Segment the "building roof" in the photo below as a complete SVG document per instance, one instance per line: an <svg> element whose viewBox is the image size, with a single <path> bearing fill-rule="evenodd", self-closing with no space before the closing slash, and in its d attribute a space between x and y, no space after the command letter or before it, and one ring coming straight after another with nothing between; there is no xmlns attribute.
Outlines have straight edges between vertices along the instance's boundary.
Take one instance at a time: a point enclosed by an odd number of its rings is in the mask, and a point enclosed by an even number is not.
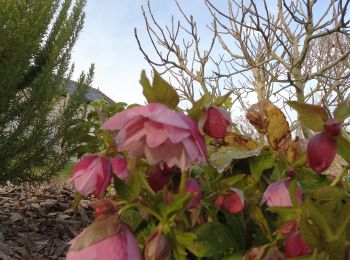
<svg viewBox="0 0 350 260"><path fill-rule="evenodd" d="M102 99L106 100L109 104L113 104L116 102L110 98L98 89L92 87L88 87L88 91L86 95L86 99L90 102L95 100ZM77 82L71 80L68 84L67 87L67 92L70 93L70 94L75 92L76 88Z"/></svg>

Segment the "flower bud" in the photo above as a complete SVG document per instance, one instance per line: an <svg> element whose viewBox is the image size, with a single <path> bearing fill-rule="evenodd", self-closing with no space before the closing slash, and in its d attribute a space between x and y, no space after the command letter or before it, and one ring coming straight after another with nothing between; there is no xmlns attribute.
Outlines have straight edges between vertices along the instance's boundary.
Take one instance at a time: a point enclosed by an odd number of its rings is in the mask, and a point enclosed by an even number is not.
<svg viewBox="0 0 350 260"><path fill-rule="evenodd" d="M296 171L292 168L290 168L285 171L287 172L285 172L288 177L294 177L296 175Z"/></svg>
<svg viewBox="0 0 350 260"><path fill-rule="evenodd" d="M214 203L217 208L221 208L224 202L224 200L225 196L223 195L219 195L215 198Z"/></svg>
<svg viewBox="0 0 350 260"><path fill-rule="evenodd" d="M222 207L232 214L236 214L241 212L243 210L244 206L244 195L242 191L238 189L232 188L231 187L231 191L224 197L224 199Z"/></svg>
<svg viewBox="0 0 350 260"><path fill-rule="evenodd" d="M285 242L284 247L285 251L285 255L289 258L307 255L311 254L313 250L310 246L308 246L302 237L299 231L295 231L288 236Z"/></svg>
<svg viewBox="0 0 350 260"><path fill-rule="evenodd" d="M162 189L169 183L170 177L169 173L170 169L167 166L162 168L160 165L157 165L157 166L149 171L148 176L148 181L152 189L156 192Z"/></svg>
<svg viewBox="0 0 350 260"><path fill-rule="evenodd" d="M288 236L288 235L297 231L299 227L298 222L294 220L289 220L291 221L284 222L279 228L279 232L284 236Z"/></svg>
<svg viewBox="0 0 350 260"><path fill-rule="evenodd" d="M165 236L162 233L158 228L155 233L146 241L144 251L144 259L147 260L166 260L170 256L171 250L171 245L169 239Z"/></svg>
<svg viewBox="0 0 350 260"><path fill-rule="evenodd" d="M243 210L244 206L244 195L242 191L238 189L232 188L231 188L229 193L225 195L218 195L215 199L214 204L215 202L216 207L224 209L233 214L235 214L239 213Z"/></svg>
<svg viewBox="0 0 350 260"><path fill-rule="evenodd" d="M331 164L336 156L337 146L336 142L333 138L323 132L312 137L309 141L307 147L307 160L310 168L314 170L315 172L319 173L327 169Z"/></svg>
<svg viewBox="0 0 350 260"><path fill-rule="evenodd" d="M324 132L328 135L334 137L340 134L342 128L341 124L338 120L333 118L329 118L324 124Z"/></svg>
<svg viewBox="0 0 350 260"><path fill-rule="evenodd" d="M116 207L117 205L115 201L104 199L105 200L100 200L92 202L90 205L94 210L95 212L95 219L107 216L109 216L115 213L117 208Z"/></svg>
<svg viewBox="0 0 350 260"><path fill-rule="evenodd" d="M208 108L200 119L198 125L199 123L199 128L205 133L210 136L216 139L223 138L224 138L228 128L230 126L231 120L229 114L218 107L212 106Z"/></svg>
<svg viewBox="0 0 350 260"><path fill-rule="evenodd" d="M186 192L190 192L194 194L193 195L191 201L188 203L187 208L189 209L193 208L198 207L201 201L201 196L202 198L201 192L201 188L199 184L192 178L188 178L186 185Z"/></svg>
<svg viewBox="0 0 350 260"><path fill-rule="evenodd" d="M128 170L127 165L128 167L127 161L124 157L120 156L116 156L118 157L115 157L110 160L114 174L119 178L124 181L128 179Z"/></svg>
<svg viewBox="0 0 350 260"><path fill-rule="evenodd" d="M284 179L273 183L268 186L263 195L263 197L261 203L262 204L266 202L269 207L277 206L282 207L293 206L288 189L291 181L290 179ZM298 184L296 188L296 197L300 203L301 201L302 203L302 193L300 185Z"/></svg>
<svg viewBox="0 0 350 260"><path fill-rule="evenodd" d="M97 197L101 196L105 191L108 185L110 184L112 176L112 167L109 161L105 156L99 154L87 156L80 160L76 165L73 170L72 175L69 180L73 182L75 189L82 194L85 195L92 193Z"/></svg>

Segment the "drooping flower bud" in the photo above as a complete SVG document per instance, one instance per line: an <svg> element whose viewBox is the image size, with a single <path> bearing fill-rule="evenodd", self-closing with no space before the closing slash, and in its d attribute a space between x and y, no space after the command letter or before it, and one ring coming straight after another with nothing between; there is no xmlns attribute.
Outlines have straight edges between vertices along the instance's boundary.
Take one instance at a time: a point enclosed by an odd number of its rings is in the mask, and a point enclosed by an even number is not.
<svg viewBox="0 0 350 260"><path fill-rule="evenodd" d="M107 216L109 216L115 213L116 213L117 205L118 204L114 201L107 199L103 199L105 200L100 200L92 202L90 205L94 210L95 212L95 219L101 218Z"/></svg>
<svg viewBox="0 0 350 260"><path fill-rule="evenodd" d="M215 198L214 203L217 208L221 208L223 204L225 196L223 195L219 195Z"/></svg>
<svg viewBox="0 0 350 260"><path fill-rule="evenodd" d="M171 170L166 164L162 165L158 164L158 165L149 171L148 176L148 181L152 189L156 192L162 189L169 183Z"/></svg>
<svg viewBox="0 0 350 260"><path fill-rule="evenodd" d="M214 202L216 206L226 210L231 213L234 214L240 213L244 208L244 196L243 191L240 190L235 188L231 188L229 193L225 195L220 195L216 197Z"/></svg>
<svg viewBox="0 0 350 260"><path fill-rule="evenodd" d="M331 164L336 156L337 146L336 142L333 138L323 132L312 137L309 141L307 147L307 160L310 168L314 170L315 172L319 173L327 169Z"/></svg>
<svg viewBox="0 0 350 260"><path fill-rule="evenodd" d="M225 111L218 107L212 106L206 110L201 118L200 118L198 123L201 130L208 135L216 139L223 138L224 138L228 128L230 126L231 120L229 114Z"/></svg>
<svg viewBox="0 0 350 260"><path fill-rule="evenodd" d="M192 178L188 178L187 180L186 187L186 192L190 192L194 194L193 195L191 201L188 203L187 208L189 209L193 208L198 207L201 201L202 196L201 193L201 188L199 184Z"/></svg>
<svg viewBox="0 0 350 260"><path fill-rule="evenodd" d="M294 177L296 175L296 171L292 168L290 168L285 171L287 172L285 172L288 177Z"/></svg>
<svg viewBox="0 0 350 260"><path fill-rule="evenodd" d="M170 256L171 250L171 246L170 241L166 236L162 234L161 230L157 229L146 242L145 244L144 253L144 259L147 260L166 260Z"/></svg>
<svg viewBox="0 0 350 260"><path fill-rule="evenodd" d="M279 232L284 236L288 236L292 233L296 232L298 230L299 226L298 222L294 220L289 220L291 221L284 222L279 228Z"/></svg>
<svg viewBox="0 0 350 260"><path fill-rule="evenodd" d="M311 247L306 244L299 231L296 231L287 236L284 246L285 251L285 255L289 258L307 255L311 254L313 251Z"/></svg>
<svg viewBox="0 0 350 260"><path fill-rule="evenodd" d="M101 196L105 191L108 185L110 184L112 176L112 167L109 160L104 156L99 154L87 156L80 160L76 165L73 170L72 175L69 180L73 182L75 189L82 194L85 195L92 193L97 197Z"/></svg>
<svg viewBox="0 0 350 260"><path fill-rule="evenodd" d="M119 178L124 181L128 179L128 170L127 166L128 166L127 160L123 157L122 156L118 156L116 157L115 157L110 160L114 174Z"/></svg>
<svg viewBox="0 0 350 260"><path fill-rule="evenodd" d="M262 199L261 204L266 203L270 207L277 206L282 207L293 206L288 189L291 181L290 179L284 179L273 183L268 186L263 195ZM302 191L300 185L298 184L296 188L296 197L300 203L303 201L302 196Z"/></svg>
<svg viewBox="0 0 350 260"><path fill-rule="evenodd" d="M329 118L324 124L324 130L327 135L334 137L340 134L342 128L341 124L338 120L333 118Z"/></svg>

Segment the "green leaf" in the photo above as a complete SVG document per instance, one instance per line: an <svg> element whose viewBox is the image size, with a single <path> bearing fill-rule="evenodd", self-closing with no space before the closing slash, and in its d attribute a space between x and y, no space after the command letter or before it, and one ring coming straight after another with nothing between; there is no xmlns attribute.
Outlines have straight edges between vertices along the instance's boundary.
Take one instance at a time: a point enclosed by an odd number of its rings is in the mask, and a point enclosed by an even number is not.
<svg viewBox="0 0 350 260"><path fill-rule="evenodd" d="M226 147L221 148L210 156L209 161L219 172L223 172L227 166L228 167L231 164L232 160L237 159L242 159L254 156L259 155L261 151L260 147L256 149L252 150L246 150L238 149L234 147L228 147L230 146Z"/></svg>
<svg viewBox="0 0 350 260"><path fill-rule="evenodd" d="M288 189L291 200L293 205L295 206L299 206L300 204L298 199L297 198L296 191L298 183L297 182L295 179L292 179L291 181Z"/></svg>
<svg viewBox="0 0 350 260"><path fill-rule="evenodd" d="M247 175L243 174L240 174L226 178L220 180L220 185L226 185L231 187L235 185L237 183L244 179L244 177Z"/></svg>
<svg viewBox="0 0 350 260"><path fill-rule="evenodd" d="M259 156L252 158L249 161L249 167L252 174L257 182L259 181L263 171L271 168L274 166L274 162L275 162L274 158L269 152L265 151L263 151Z"/></svg>
<svg viewBox="0 0 350 260"><path fill-rule="evenodd" d="M192 243L197 237L194 233L190 232L183 232L178 230L174 230L174 231L176 242L182 245L186 246Z"/></svg>
<svg viewBox="0 0 350 260"><path fill-rule="evenodd" d="M217 97L213 103L214 106L218 106L219 107L223 105L230 97L233 92L234 91L230 91L223 96L221 96Z"/></svg>
<svg viewBox="0 0 350 260"><path fill-rule="evenodd" d="M192 196L192 193L188 193L184 194L176 194L170 204L167 204L161 203L159 206L160 211L162 216L166 219L168 219L173 215L177 213L181 210L185 208L186 205L190 200Z"/></svg>
<svg viewBox="0 0 350 260"><path fill-rule="evenodd" d="M133 229L131 230L136 230L141 223L142 223L143 219L139 212L133 209L128 209L130 210L123 211L121 215L121 219Z"/></svg>
<svg viewBox="0 0 350 260"><path fill-rule="evenodd" d="M114 179L114 187L116 191L116 192L120 197L121 198L125 200L130 201L134 200L137 196L137 195L125 182L120 179L116 177Z"/></svg>
<svg viewBox="0 0 350 260"><path fill-rule="evenodd" d="M246 242L246 224L242 215L243 214L232 214L226 211L222 211L225 217L226 221L225 223L231 228L234 239L232 242L232 246L236 252L239 251L244 251L246 248L245 244Z"/></svg>
<svg viewBox="0 0 350 260"><path fill-rule="evenodd" d="M212 103L212 99L213 99L212 95L205 93L200 99L195 102L190 110L187 110L189 116L194 119L197 120L199 119L205 106Z"/></svg>
<svg viewBox="0 0 350 260"><path fill-rule="evenodd" d="M350 162L350 139L349 135L344 131L346 130L342 130L340 136L339 134L336 138L337 144L337 153L343 157L349 164Z"/></svg>
<svg viewBox="0 0 350 260"><path fill-rule="evenodd" d="M208 223L201 225L193 230L193 232L198 238L192 242L194 243L188 244L186 248L197 257L207 257L218 256L219 254L232 247L232 242L234 238L230 228L222 223Z"/></svg>
<svg viewBox="0 0 350 260"><path fill-rule="evenodd" d="M117 177L114 178L114 187L118 195L123 199L128 201L132 201L136 199L139 195L141 191L142 185L142 181L140 175L143 173L136 171L132 171L130 172L129 173L128 180L126 183Z"/></svg>
<svg viewBox="0 0 350 260"><path fill-rule="evenodd" d="M287 101L287 104L297 111L299 116L299 120L301 121L302 125L314 131L319 132L323 131L323 127L324 123L328 118L329 117L327 112L323 107L315 105L301 103L294 101Z"/></svg>
<svg viewBox="0 0 350 260"><path fill-rule="evenodd" d="M308 193L308 196L313 199L315 199L321 201L338 200L347 198L348 196L344 189L338 187L322 186L324 187L320 187Z"/></svg>
<svg viewBox="0 0 350 260"><path fill-rule="evenodd" d="M176 108L179 102L179 97L176 92L174 88L160 76L158 72L154 70L154 75L152 87L146 75L144 69L141 74L141 77L140 82L143 88L143 93L149 103L156 102L158 102L168 106L168 107L172 109Z"/></svg>
<svg viewBox="0 0 350 260"><path fill-rule="evenodd" d="M268 211L278 214L280 222L282 223L285 222L292 220L296 220L297 221L300 219L301 215L301 208L299 207L270 207L269 206Z"/></svg>
<svg viewBox="0 0 350 260"><path fill-rule="evenodd" d="M334 115L336 119L340 122L344 122L345 119L350 116L350 106L349 99L346 100L340 103L334 111Z"/></svg>

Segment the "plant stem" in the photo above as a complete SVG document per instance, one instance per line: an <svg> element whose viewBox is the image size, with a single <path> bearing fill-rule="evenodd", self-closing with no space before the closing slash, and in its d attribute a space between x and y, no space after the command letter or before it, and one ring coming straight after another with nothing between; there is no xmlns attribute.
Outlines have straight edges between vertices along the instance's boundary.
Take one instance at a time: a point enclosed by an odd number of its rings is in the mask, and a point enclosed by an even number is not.
<svg viewBox="0 0 350 260"><path fill-rule="evenodd" d="M332 187L337 185L338 183L342 178L348 171L348 168L344 168L340 174L336 176L336 177L330 185Z"/></svg>
<svg viewBox="0 0 350 260"><path fill-rule="evenodd" d="M181 178L179 192L180 194L184 194L186 190L186 186L188 177L188 173L187 171L183 171L181 174Z"/></svg>

